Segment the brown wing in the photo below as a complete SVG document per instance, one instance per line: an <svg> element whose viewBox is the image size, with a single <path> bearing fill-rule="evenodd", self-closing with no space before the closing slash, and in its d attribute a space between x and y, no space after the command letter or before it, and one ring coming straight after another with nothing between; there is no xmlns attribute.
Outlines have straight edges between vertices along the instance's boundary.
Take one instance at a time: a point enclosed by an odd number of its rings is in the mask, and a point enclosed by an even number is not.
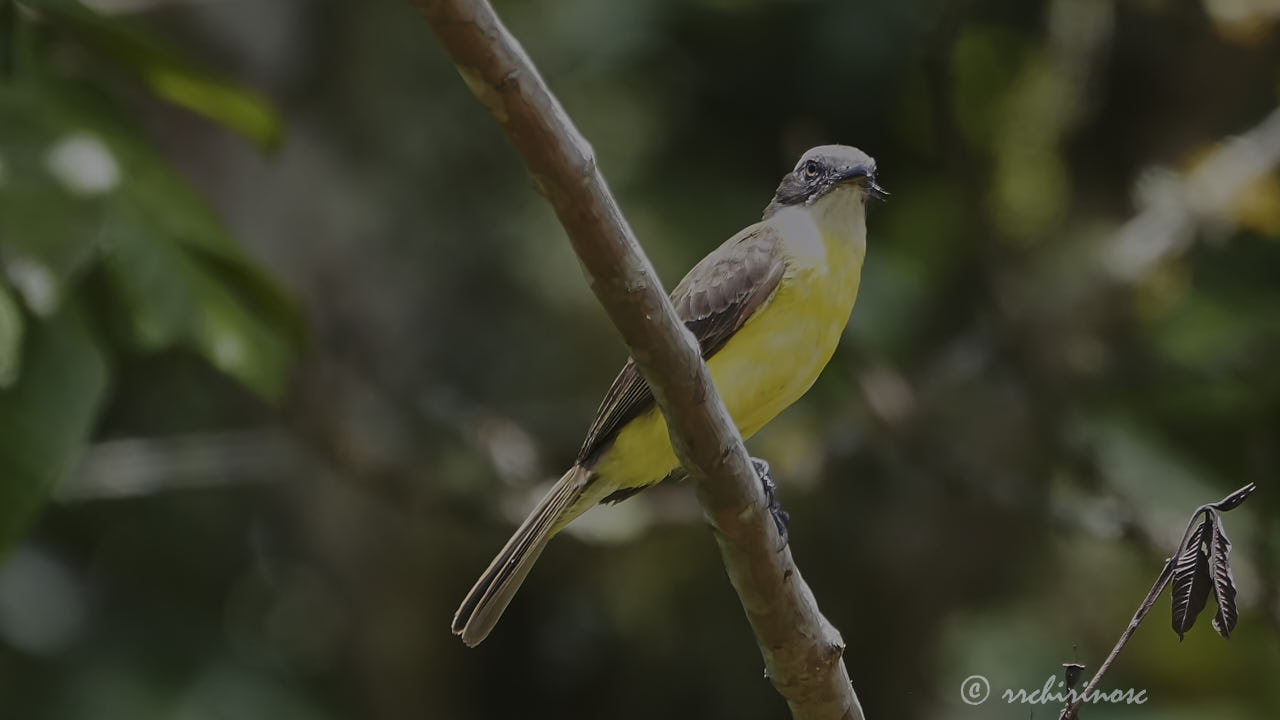
<svg viewBox="0 0 1280 720"><path fill-rule="evenodd" d="M780 250L781 238L771 226L757 224L743 230L703 259L682 280L670 295L677 314L698 340L704 360L719 351L752 314L772 296L784 274L785 264ZM610 388L599 408L578 456L579 463L592 460L606 448L624 425L653 406L653 395L632 360L628 360Z"/></svg>

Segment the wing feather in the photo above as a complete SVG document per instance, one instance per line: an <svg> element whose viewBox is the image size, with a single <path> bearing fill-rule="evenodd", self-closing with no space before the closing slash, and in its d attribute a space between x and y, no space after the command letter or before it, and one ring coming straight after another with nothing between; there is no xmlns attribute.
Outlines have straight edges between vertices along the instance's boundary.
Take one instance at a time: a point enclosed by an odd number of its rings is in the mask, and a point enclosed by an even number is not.
<svg viewBox="0 0 1280 720"><path fill-rule="evenodd" d="M747 228L728 240L691 269L671 293L671 299L679 317L698 340L704 360L712 357L774 293L785 272L785 262L781 252L782 237L770 226L760 223ZM579 463L590 462L609 446L620 428L654 406L653 394L630 358L615 379L599 408L578 456Z"/></svg>

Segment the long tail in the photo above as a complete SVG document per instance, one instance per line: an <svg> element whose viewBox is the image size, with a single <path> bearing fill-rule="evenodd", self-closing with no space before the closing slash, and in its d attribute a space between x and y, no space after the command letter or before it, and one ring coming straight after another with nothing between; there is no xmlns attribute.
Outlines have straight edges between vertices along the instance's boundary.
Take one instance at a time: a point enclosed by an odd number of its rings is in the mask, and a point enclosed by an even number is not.
<svg viewBox="0 0 1280 720"><path fill-rule="evenodd" d="M582 494L590 473L579 465L574 465L552 488L511 537L467 595L453 618L452 630L468 646L474 647L484 640L494 627L554 532L563 526L562 516Z"/></svg>

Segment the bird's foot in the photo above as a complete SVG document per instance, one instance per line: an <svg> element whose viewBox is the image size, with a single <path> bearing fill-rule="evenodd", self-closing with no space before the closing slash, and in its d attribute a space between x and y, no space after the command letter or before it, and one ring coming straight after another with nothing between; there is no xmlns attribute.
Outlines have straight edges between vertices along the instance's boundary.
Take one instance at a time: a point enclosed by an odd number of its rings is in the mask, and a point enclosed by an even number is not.
<svg viewBox="0 0 1280 720"><path fill-rule="evenodd" d="M783 510L777 498L776 487L772 479L770 466L764 459L752 458L752 464L761 482L766 501L766 506L774 522L782 542L776 552L780 552L787 547L789 540L789 513Z"/></svg>

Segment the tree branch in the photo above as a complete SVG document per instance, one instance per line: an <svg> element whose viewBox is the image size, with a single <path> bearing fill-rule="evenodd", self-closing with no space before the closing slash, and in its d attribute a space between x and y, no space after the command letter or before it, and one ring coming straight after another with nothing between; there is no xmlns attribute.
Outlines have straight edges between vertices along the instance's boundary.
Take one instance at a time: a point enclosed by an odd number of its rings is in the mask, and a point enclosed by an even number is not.
<svg viewBox="0 0 1280 720"><path fill-rule="evenodd" d="M794 718L860 720L864 717L842 661L844 644L837 630L822 616L788 549L777 550L781 540L765 507L764 494L739 434L711 381L695 340L680 322L659 280L608 190L590 148L543 81L527 55L484 0L415 0L474 95L485 105L511 138L539 189L553 206L586 272L592 289L623 337L666 418L677 455L697 481L697 493L707 519L713 527L728 575L739 595L764 658L768 676L787 701Z"/></svg>

